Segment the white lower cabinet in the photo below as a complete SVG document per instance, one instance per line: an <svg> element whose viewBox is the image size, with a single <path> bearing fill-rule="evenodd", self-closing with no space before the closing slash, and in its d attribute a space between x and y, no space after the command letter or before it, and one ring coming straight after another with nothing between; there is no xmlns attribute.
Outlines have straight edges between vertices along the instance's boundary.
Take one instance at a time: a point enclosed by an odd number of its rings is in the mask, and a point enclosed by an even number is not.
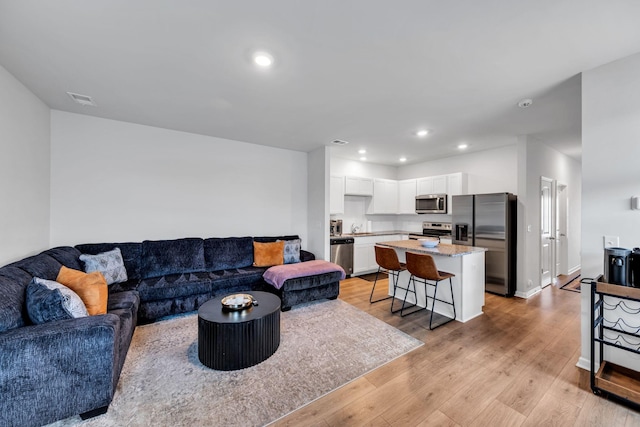
<svg viewBox="0 0 640 427"><path fill-rule="evenodd" d="M354 256L353 275L365 274L377 271L378 267L375 257L375 251L374 247L377 242L392 241L401 239L401 235L384 235L380 236L375 236L355 237L354 242Z"/></svg>

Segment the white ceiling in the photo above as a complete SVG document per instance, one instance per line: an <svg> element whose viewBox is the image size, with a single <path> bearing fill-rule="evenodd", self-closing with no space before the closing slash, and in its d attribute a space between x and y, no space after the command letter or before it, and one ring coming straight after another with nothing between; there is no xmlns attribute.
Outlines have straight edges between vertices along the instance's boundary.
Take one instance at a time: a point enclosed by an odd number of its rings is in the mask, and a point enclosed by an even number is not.
<svg viewBox="0 0 640 427"><path fill-rule="evenodd" d="M0 64L53 109L308 152L340 138L351 143L333 150L336 156L356 159L358 148L367 148L368 162L397 165L400 155L412 163L456 155L456 145L465 140L473 151L515 143L517 135L529 135L579 159L580 155L580 72L640 51L640 2L635 0L336 0L308 1L292 0L0 0ZM256 49L268 50L276 59L270 70L258 70L249 60ZM92 96L98 107L83 107L72 102L66 91ZM534 98L533 106L525 110L516 107L520 98ZM425 126L433 133L420 140L412 133Z"/></svg>

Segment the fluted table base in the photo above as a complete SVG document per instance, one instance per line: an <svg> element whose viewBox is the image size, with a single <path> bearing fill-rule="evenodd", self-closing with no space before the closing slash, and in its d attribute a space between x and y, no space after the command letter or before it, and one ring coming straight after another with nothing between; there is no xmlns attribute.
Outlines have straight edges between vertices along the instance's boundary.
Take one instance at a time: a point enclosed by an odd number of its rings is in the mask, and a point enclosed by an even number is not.
<svg viewBox="0 0 640 427"><path fill-rule="evenodd" d="M258 301L258 305L239 311L226 311L222 309L221 301L222 297L215 298L202 305L198 312L198 354L200 362L210 368L224 371L241 369L253 366L265 360L275 353L280 343L280 298L268 292L247 292Z"/></svg>

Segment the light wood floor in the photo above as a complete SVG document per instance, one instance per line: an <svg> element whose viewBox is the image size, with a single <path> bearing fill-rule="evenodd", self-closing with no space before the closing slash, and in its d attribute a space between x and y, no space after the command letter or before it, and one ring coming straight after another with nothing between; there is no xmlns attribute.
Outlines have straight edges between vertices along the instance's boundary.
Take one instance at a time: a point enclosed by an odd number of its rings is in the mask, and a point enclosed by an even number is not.
<svg viewBox="0 0 640 427"><path fill-rule="evenodd" d="M425 345L350 383L278 421L275 426L492 426L640 426L640 413L595 395L589 391L588 374L575 366L580 353L580 293L563 291L550 285L531 299L505 298L487 294L483 315L466 323L452 322L433 331L428 331L428 317L425 311L403 318L389 313L390 300L369 305L368 299L372 283L356 278L342 281L340 298L422 341Z"/></svg>

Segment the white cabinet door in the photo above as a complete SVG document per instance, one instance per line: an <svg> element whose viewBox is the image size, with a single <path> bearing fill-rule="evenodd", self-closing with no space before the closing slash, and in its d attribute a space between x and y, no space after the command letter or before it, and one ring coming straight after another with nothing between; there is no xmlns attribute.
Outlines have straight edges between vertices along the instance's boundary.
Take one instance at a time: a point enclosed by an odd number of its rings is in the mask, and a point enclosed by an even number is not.
<svg viewBox="0 0 640 427"><path fill-rule="evenodd" d="M433 187L433 178L431 177L425 177L417 179L417 195L421 195L434 194Z"/></svg>
<svg viewBox="0 0 640 427"><path fill-rule="evenodd" d="M360 274L368 271L370 267L370 253L373 249L373 244L354 244L353 276L354 275Z"/></svg>
<svg viewBox="0 0 640 427"><path fill-rule="evenodd" d="M354 237L354 259L353 274L355 275L369 273L377 271L378 267L375 256L375 245L377 242L392 241L396 241L401 239L401 235L384 235L380 236Z"/></svg>
<svg viewBox="0 0 640 427"><path fill-rule="evenodd" d="M448 213L451 213L452 201L452 196L456 195L460 195L467 194L467 175L464 173L455 173L447 175L447 185L448 203L447 207Z"/></svg>
<svg viewBox="0 0 640 427"><path fill-rule="evenodd" d="M344 177L340 176L330 176L330 214L340 214L344 213Z"/></svg>
<svg viewBox="0 0 640 427"><path fill-rule="evenodd" d="M369 209L368 213L373 214L395 214L397 211L398 187L398 182L394 180L380 179L374 179L374 193L372 202Z"/></svg>
<svg viewBox="0 0 640 427"><path fill-rule="evenodd" d="M398 181L398 214L415 214L415 198L417 194L417 185L415 179L408 180Z"/></svg>
<svg viewBox="0 0 640 427"><path fill-rule="evenodd" d="M372 196L373 194L373 179L360 177L347 176L345 179L345 195Z"/></svg>
<svg viewBox="0 0 640 427"><path fill-rule="evenodd" d="M448 183L447 175L439 175L441 176L436 176L432 177L433 181L433 194L446 194L447 192L447 181Z"/></svg>

